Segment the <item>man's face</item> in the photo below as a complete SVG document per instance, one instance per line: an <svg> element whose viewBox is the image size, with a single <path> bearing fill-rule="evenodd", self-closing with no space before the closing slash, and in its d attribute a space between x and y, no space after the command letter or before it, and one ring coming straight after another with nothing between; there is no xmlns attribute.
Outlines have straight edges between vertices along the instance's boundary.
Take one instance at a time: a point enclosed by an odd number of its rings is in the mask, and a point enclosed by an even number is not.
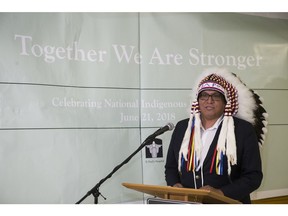
<svg viewBox="0 0 288 216"><path fill-rule="evenodd" d="M224 112L225 106L225 102L224 98L222 94L216 91L207 90L200 93L198 99L200 112L202 117L208 120L217 120Z"/></svg>

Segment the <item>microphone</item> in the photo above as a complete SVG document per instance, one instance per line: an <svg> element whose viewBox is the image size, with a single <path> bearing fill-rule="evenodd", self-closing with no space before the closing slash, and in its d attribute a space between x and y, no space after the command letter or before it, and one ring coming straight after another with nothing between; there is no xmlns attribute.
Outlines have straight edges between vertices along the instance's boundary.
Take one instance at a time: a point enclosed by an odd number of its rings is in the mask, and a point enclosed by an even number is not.
<svg viewBox="0 0 288 216"><path fill-rule="evenodd" d="M169 130L173 130L174 129L174 125L171 123L169 123L163 127L159 129L147 138L133 153L120 164L115 167L109 174L94 186L91 190L87 192L85 196L80 199L76 204L80 204L84 199L92 194L94 195L94 203L97 204L98 204L98 198L100 194L103 197L101 193L99 191L100 186L109 178L119 169L125 164L129 162L130 159L146 145L154 139L155 139L156 136L160 135Z"/></svg>
<svg viewBox="0 0 288 216"><path fill-rule="evenodd" d="M158 136L169 130L173 130L174 129L174 125L172 123L168 123L168 124L160 128L147 138L146 140L153 138L153 139Z"/></svg>
<svg viewBox="0 0 288 216"><path fill-rule="evenodd" d="M160 135L169 130L169 131L174 129L174 125L172 123L168 123L168 124L162 127L155 132L154 132L153 136L155 136L155 137Z"/></svg>

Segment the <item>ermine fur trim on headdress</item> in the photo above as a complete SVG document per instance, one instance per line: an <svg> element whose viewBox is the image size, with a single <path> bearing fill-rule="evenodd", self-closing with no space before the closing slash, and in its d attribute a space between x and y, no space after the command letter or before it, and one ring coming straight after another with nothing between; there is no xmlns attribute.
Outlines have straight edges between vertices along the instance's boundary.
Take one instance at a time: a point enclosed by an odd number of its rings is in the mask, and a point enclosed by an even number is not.
<svg viewBox="0 0 288 216"><path fill-rule="evenodd" d="M234 74L229 72L225 69L217 68L212 68L205 71L199 76L193 89L192 99L193 100L190 117L187 129L185 133L179 153L179 170L181 170L181 164L182 160L186 161L190 158L193 158L194 162L193 161L192 171L195 169L200 159L202 148L200 130L201 121L200 118L200 112L197 98L199 93L205 90L216 90L224 95L227 103L225 108L222 126L219 136L217 146L217 160L221 161L221 157L226 154L228 162L228 175L231 171L231 165L237 164L236 143L234 131L234 123L233 116L243 119L251 123L255 127L259 145L262 146L267 130L267 119L268 115L263 107L260 97L254 91L250 89ZM188 145L193 144L192 153ZM193 130L193 138L191 133Z"/></svg>

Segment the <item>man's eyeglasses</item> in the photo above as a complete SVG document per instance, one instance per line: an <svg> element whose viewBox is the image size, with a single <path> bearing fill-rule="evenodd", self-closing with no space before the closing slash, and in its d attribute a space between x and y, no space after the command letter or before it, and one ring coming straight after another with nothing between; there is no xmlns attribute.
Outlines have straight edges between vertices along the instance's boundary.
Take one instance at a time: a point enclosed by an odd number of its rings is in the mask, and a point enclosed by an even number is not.
<svg viewBox="0 0 288 216"><path fill-rule="evenodd" d="M204 92L202 93L200 93L199 98L199 100L206 101L209 99L210 96L213 101L218 101L222 100L223 96L222 94L218 93L209 94Z"/></svg>

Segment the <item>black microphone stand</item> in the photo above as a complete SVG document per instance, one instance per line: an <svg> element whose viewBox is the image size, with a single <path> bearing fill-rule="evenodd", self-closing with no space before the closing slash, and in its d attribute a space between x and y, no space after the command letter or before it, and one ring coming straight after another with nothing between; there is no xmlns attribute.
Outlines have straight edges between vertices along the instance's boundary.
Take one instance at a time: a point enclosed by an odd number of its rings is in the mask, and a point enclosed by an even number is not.
<svg viewBox="0 0 288 216"><path fill-rule="evenodd" d="M153 134L146 138L146 139L133 153L120 164L115 167L109 174L98 183L90 190L87 193L84 197L79 200L76 204L79 204L85 199L92 194L93 194L94 198L94 204L98 204L98 198L100 194L104 199L106 199L99 191L100 186L109 178L119 169L125 164L129 162L132 157L136 154L146 145L153 141L158 134Z"/></svg>

